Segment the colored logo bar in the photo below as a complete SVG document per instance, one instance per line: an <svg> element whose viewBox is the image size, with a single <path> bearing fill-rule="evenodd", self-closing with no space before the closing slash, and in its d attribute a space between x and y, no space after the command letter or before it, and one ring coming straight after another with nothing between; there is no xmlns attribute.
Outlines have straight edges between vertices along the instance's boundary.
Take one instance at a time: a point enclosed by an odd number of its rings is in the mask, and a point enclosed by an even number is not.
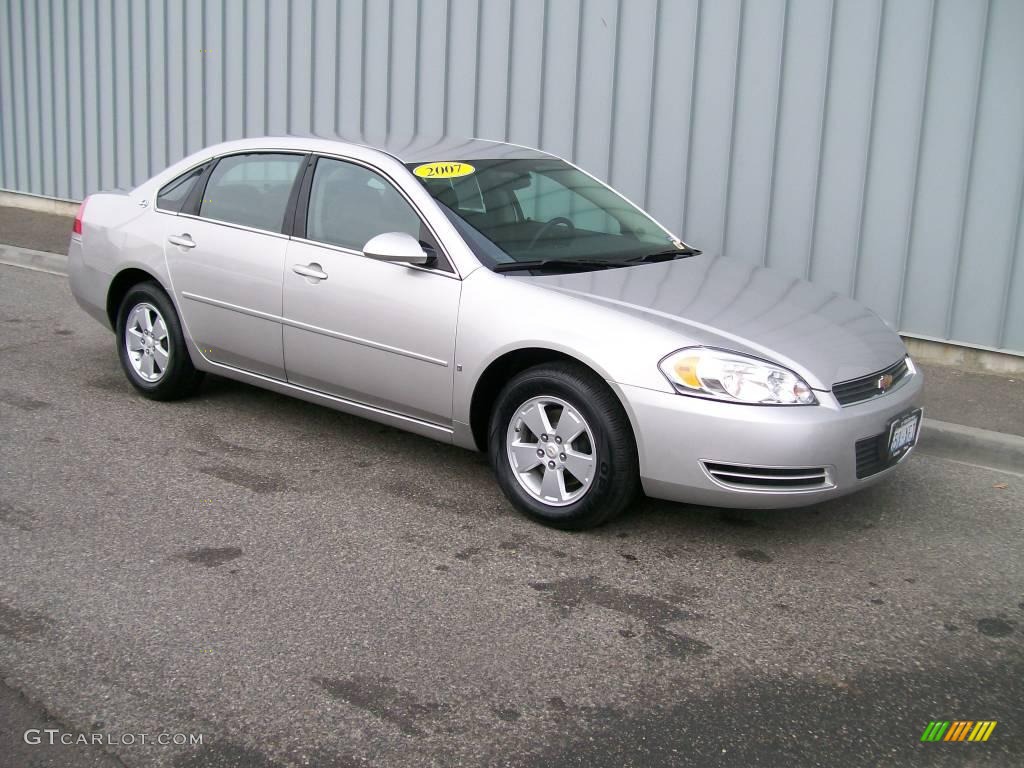
<svg viewBox="0 0 1024 768"><path fill-rule="evenodd" d="M988 740L998 721L930 721L921 736L921 742L955 741L960 742L964 741L981 742Z"/></svg>

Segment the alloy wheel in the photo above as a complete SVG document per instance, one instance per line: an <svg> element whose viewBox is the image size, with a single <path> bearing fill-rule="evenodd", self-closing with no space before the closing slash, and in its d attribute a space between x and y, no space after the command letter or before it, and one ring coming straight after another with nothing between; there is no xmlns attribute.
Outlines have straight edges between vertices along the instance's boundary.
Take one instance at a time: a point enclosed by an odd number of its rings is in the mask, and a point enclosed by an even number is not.
<svg viewBox="0 0 1024 768"><path fill-rule="evenodd" d="M164 375L168 366L170 355L170 339L164 318L155 306L147 302L143 302L134 306L129 313L126 321L124 338L129 360L138 377L148 383L158 382Z"/></svg>
<svg viewBox="0 0 1024 768"><path fill-rule="evenodd" d="M524 402L512 416L506 434L506 452L515 477L524 490L541 503L552 506L566 506L580 500L589 490L593 481L597 459L594 436L588 424L578 410L564 400L553 396L538 396Z"/></svg>

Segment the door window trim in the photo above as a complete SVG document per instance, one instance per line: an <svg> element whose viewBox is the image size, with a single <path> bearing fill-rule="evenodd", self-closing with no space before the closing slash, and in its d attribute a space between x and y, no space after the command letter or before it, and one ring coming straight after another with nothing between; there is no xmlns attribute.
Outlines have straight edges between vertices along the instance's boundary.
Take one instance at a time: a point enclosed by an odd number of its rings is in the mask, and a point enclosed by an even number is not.
<svg viewBox="0 0 1024 768"><path fill-rule="evenodd" d="M410 264L398 264L391 262L380 262L406 269L414 269L461 280L461 276L437 232L419 207L396 180L382 169L368 162L337 153L323 152L314 152L307 164L297 198L290 229L288 233L293 241L367 258L361 250L306 238L306 228L313 176L318 160L322 158L336 160L359 166L379 176L393 187L401 196L430 233L436 245L436 266L426 266Z"/></svg>
<svg viewBox="0 0 1024 768"><path fill-rule="evenodd" d="M230 222L210 218L206 218L191 214L179 213L179 218L189 219L198 222L230 228L285 240L291 239L285 234L268 230L260 229Z"/></svg>
<svg viewBox="0 0 1024 768"><path fill-rule="evenodd" d="M214 157L191 191L178 215L184 217L247 231L266 234L287 239L291 219L294 215L294 208L298 195L298 191L311 156L310 152L301 150L271 149L261 149L254 150L241 150ZM200 215L199 210L211 175L220 162L231 157L241 156L266 155L294 155L302 158L290 191L281 225L278 231L264 229Z"/></svg>

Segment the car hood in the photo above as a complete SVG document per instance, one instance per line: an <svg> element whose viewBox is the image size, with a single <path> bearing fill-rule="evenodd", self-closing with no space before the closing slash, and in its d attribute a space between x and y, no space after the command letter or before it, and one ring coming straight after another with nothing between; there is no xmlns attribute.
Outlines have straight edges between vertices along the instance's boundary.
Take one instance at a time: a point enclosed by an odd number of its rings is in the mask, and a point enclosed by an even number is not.
<svg viewBox="0 0 1024 768"><path fill-rule="evenodd" d="M858 302L803 280L763 267L751 265L728 258L704 255L625 268L519 278L538 286L606 305L685 335L680 347L694 343L740 351L775 361L804 375L814 389L829 389L833 383L863 376L888 367L907 353L901 339L879 316Z"/></svg>

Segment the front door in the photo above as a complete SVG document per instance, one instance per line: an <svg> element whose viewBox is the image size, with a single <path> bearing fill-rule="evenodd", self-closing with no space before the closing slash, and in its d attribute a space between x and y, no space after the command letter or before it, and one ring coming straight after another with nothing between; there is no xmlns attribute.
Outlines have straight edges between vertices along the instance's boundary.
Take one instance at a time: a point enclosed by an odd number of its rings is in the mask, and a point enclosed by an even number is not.
<svg viewBox="0 0 1024 768"><path fill-rule="evenodd" d="M373 236L386 232L406 232L429 243L429 235L415 211L390 181L364 165L321 157L312 171L304 238L292 240L288 246L284 275L283 308L285 365L289 382L441 425L451 423L455 333L461 283L442 263L435 268L419 268L375 260L362 255L362 246Z"/></svg>

